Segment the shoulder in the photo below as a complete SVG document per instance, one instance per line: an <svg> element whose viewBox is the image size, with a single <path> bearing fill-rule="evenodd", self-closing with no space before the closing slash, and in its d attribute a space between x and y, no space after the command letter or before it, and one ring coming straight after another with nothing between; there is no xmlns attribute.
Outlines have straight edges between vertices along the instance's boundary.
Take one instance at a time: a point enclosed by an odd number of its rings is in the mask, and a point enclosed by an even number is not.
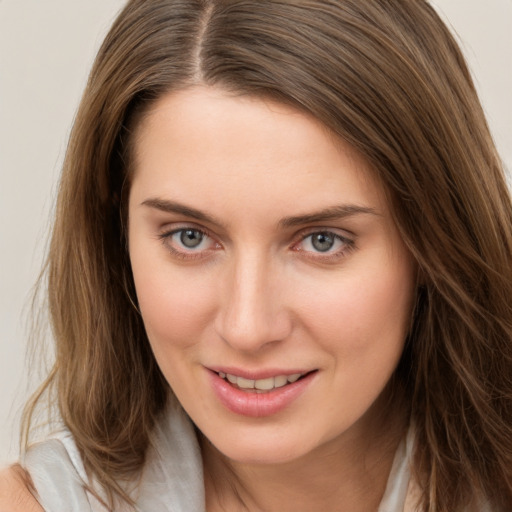
<svg viewBox="0 0 512 512"><path fill-rule="evenodd" d="M0 470L0 512L45 512L31 492L32 484L29 476L21 466L17 465Z"/></svg>
<svg viewBox="0 0 512 512"><path fill-rule="evenodd" d="M23 455L23 466L30 474L32 486L43 509L54 510L80 510L80 512L92 511L89 489L90 483L84 469L80 454L72 437L64 432L51 438L32 444ZM33 512L38 512L42 509L35 508ZM0 512L4 511L0 507Z"/></svg>

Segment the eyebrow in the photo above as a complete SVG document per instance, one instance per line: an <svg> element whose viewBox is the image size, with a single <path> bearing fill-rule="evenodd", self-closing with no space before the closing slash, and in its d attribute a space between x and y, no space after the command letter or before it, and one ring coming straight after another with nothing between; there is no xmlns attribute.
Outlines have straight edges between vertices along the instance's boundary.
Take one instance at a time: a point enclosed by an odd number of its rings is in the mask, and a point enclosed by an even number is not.
<svg viewBox="0 0 512 512"><path fill-rule="evenodd" d="M334 220L339 220L344 218L362 214L376 215L376 216L380 215L375 208L348 204L346 205L342 205L330 207L317 212L297 216L287 217L280 220L279 226L285 228L294 227L298 225Z"/></svg>
<svg viewBox="0 0 512 512"><path fill-rule="evenodd" d="M141 204L164 212L180 214L199 221L215 224L221 227L225 227L224 223L218 219L197 209L173 201L156 198L151 198L142 202Z"/></svg>
<svg viewBox="0 0 512 512"><path fill-rule="evenodd" d="M300 225L333 220L337 220L361 214L376 215L380 215L374 208L357 205L352 205L348 204L330 207L316 212L295 216L285 217L278 222L278 226L282 228L288 228ZM199 221L217 225L225 228L225 224L215 217L195 208L173 201L157 198L145 199L141 204L145 206L165 212L180 214Z"/></svg>

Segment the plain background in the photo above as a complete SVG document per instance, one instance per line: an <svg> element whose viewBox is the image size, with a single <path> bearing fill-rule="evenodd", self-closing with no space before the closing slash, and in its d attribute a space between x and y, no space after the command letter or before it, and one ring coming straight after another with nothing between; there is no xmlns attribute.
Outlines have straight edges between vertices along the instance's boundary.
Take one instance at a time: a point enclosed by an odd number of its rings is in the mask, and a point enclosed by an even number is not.
<svg viewBox="0 0 512 512"><path fill-rule="evenodd" d="M25 361L25 351L30 312L31 291L40 269L48 235L57 181L70 127L95 53L115 16L125 2L120 0L0 0L0 463L16 459L18 443L18 425L21 408L31 386ZM469 62L497 144L507 168L512 171L512 0L434 0L441 13L456 33Z"/></svg>

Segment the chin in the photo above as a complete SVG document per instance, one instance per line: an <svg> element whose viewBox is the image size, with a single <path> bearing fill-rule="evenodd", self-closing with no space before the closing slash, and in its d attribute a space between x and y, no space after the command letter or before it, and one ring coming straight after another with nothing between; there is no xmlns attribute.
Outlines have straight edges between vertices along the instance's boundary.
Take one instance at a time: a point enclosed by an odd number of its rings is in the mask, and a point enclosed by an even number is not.
<svg viewBox="0 0 512 512"><path fill-rule="evenodd" d="M301 431L299 436L294 436L292 432L277 432L271 428L253 432L248 431L233 433L222 437L214 435L207 437L209 444L213 445L214 449L230 460L241 464L256 465L274 465L285 464L297 460L315 450L320 443L314 442L313 436ZM305 439L311 441L306 443Z"/></svg>
<svg viewBox="0 0 512 512"><path fill-rule="evenodd" d="M260 446L244 446L242 447L230 447L225 450L219 450L225 457L234 462L246 465L277 465L289 463L297 459L306 454L295 450L278 449L274 446L268 446L264 449Z"/></svg>

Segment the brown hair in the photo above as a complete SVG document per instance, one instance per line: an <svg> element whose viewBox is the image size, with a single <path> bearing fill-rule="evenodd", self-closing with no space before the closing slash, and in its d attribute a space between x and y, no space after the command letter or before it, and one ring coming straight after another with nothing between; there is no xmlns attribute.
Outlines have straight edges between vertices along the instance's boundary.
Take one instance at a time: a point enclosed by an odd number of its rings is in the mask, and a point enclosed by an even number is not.
<svg viewBox="0 0 512 512"><path fill-rule="evenodd" d="M417 262L421 276L414 325L394 380L405 390L416 435L415 473L423 492L423 510L457 512L484 495L495 508L512 510L512 209L504 175L467 67L454 39L431 6L424 0L131 0L118 17L97 56L75 123L65 160L47 269L50 314L56 345L56 364L41 392L54 390L62 419L73 434L87 468L111 495L122 492L118 482L141 468L155 417L164 409L169 389L153 358L134 299L135 293L126 247L122 199L129 191L130 133L151 102L167 92L196 84L217 85L241 94L272 97L310 113L363 154L387 189L398 229ZM28 407L28 423L41 393Z"/></svg>

